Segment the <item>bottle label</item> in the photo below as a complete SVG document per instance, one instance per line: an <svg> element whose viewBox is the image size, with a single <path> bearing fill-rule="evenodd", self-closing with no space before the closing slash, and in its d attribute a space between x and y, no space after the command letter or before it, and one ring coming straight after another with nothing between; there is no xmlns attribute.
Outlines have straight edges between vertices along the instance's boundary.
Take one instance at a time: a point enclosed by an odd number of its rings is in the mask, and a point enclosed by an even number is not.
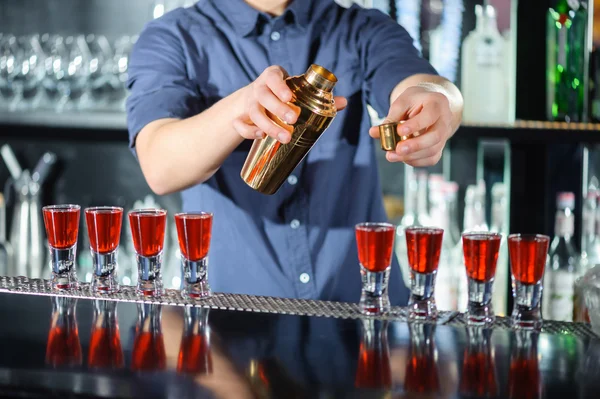
<svg viewBox="0 0 600 399"><path fill-rule="evenodd" d="M559 321L571 321L573 315L574 293L574 288L575 274L571 272L560 270L553 270L547 273L544 290L544 302L547 302L546 310L548 314L542 315L546 318Z"/></svg>
<svg viewBox="0 0 600 399"><path fill-rule="evenodd" d="M555 224L555 235L561 237L567 236L572 237L574 233L574 217L572 213L568 215L563 211L558 211L556 215Z"/></svg>

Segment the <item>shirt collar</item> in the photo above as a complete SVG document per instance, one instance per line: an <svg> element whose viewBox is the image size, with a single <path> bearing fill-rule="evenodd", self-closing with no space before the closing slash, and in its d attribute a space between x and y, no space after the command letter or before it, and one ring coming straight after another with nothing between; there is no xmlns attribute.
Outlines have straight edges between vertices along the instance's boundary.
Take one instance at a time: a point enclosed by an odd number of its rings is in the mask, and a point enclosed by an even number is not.
<svg viewBox="0 0 600 399"><path fill-rule="evenodd" d="M255 29L258 22L261 18L270 18L265 14L260 12L249 5L243 0L212 0L214 8L221 10L222 14L231 22L236 32L242 36L247 36ZM282 17L287 17L291 14L296 25L302 28L306 28L310 21L310 13L314 2L320 0L293 0L287 8Z"/></svg>

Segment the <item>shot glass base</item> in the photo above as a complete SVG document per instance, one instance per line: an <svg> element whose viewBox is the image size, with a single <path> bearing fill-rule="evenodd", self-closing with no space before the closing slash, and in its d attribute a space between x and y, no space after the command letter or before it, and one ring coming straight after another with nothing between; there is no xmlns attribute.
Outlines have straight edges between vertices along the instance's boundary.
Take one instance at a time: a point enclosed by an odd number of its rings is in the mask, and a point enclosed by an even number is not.
<svg viewBox="0 0 600 399"><path fill-rule="evenodd" d="M523 284L513 279L513 291L514 305L511 320L512 327L516 329L531 330L540 330L543 323L540 306L542 291L542 287L541 283L535 284Z"/></svg>
<svg viewBox="0 0 600 399"><path fill-rule="evenodd" d="M438 313L434 295L435 282L437 271L430 273L419 273L411 270L411 294L409 299L408 308L409 312L408 317L410 321L420 321L437 319Z"/></svg>
<svg viewBox="0 0 600 399"><path fill-rule="evenodd" d="M162 254L151 257L146 257L137 255L138 271L138 281L136 291L140 294L146 296L153 296L155 297L162 296L164 292L161 270L162 262Z"/></svg>
<svg viewBox="0 0 600 399"><path fill-rule="evenodd" d="M379 272L372 272L361 266L362 287L361 296L359 304L359 308L362 314L369 315L381 315L389 312L390 308L389 296L387 291L390 271L389 266L385 271Z"/></svg>
<svg viewBox="0 0 600 399"><path fill-rule="evenodd" d="M116 250L110 253L102 254L92 251L93 267L94 273L92 279L91 286L92 292L105 293L113 293L118 292L119 288L118 280L116 270L117 272L117 252Z"/></svg>
<svg viewBox="0 0 600 399"><path fill-rule="evenodd" d="M192 298L203 298L211 296L212 292L208 283L208 256L198 261L193 261L182 258L183 277L182 284L182 295Z"/></svg>
<svg viewBox="0 0 600 399"><path fill-rule="evenodd" d="M479 281L469 278L468 281L468 288L469 298L466 316L467 325L476 326L492 325L495 320L495 316L491 301L492 295L493 279L489 281Z"/></svg>
<svg viewBox="0 0 600 399"><path fill-rule="evenodd" d="M409 310L408 319L411 321L418 321L433 320L437 319L438 313L437 307L435 301L433 297L426 299L421 299L411 294L408 305L408 312Z"/></svg>
<svg viewBox="0 0 600 399"><path fill-rule="evenodd" d="M76 273L75 261L76 255L76 244L72 247L67 249L58 249L50 247L51 282L53 289L61 291L74 289L78 288L78 281Z"/></svg>

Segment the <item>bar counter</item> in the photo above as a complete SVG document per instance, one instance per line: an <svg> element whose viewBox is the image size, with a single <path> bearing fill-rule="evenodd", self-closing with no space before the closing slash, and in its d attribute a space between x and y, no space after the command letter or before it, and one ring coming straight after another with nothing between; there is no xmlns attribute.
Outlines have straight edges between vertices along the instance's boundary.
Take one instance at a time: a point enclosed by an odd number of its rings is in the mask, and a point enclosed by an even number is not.
<svg viewBox="0 0 600 399"><path fill-rule="evenodd" d="M511 330L505 318L498 318L492 329L467 328L461 314L444 312L436 323L407 323L405 308L395 308L384 317L362 317L355 304L283 299L217 293L192 305L176 291L170 290L159 301L140 297L128 286L105 300L94 298L86 285L66 296L53 294L47 281L0 277L0 397L40 398L411 398L415 397L440 398L598 398L600 394L600 341L587 324L546 322L541 333Z"/></svg>

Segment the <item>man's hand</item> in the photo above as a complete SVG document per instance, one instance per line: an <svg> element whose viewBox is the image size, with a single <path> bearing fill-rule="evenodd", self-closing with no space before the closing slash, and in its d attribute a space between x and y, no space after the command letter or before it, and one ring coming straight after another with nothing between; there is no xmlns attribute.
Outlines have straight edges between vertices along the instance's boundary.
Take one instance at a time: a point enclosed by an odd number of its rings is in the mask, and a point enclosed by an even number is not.
<svg viewBox="0 0 600 399"><path fill-rule="evenodd" d="M423 167L435 165L441 158L443 150L447 141L453 134L455 130L453 126L453 115L450 102L447 96L435 88L435 85L424 84L410 87L405 90L393 101L385 122L392 122L405 121L398 125L398 132L401 136L412 135L419 136L399 143L395 151L389 151L386 155L387 160L391 162L403 162L414 167ZM369 132L372 137L379 138L379 133L377 127L372 127Z"/></svg>
<svg viewBox="0 0 600 399"><path fill-rule="evenodd" d="M285 144L291 140L291 129L286 129L285 124L278 124L271 115L275 116L289 125L293 124L297 121L298 113L294 106L289 104L292 99L292 92L285 81L289 74L280 66L271 66L266 69L255 81L245 88L245 111L243 116L235 119L232 125L239 135L247 139L263 138L265 134L272 137ZM343 109L347 103L346 99L342 97L335 97L335 103L338 110Z"/></svg>

